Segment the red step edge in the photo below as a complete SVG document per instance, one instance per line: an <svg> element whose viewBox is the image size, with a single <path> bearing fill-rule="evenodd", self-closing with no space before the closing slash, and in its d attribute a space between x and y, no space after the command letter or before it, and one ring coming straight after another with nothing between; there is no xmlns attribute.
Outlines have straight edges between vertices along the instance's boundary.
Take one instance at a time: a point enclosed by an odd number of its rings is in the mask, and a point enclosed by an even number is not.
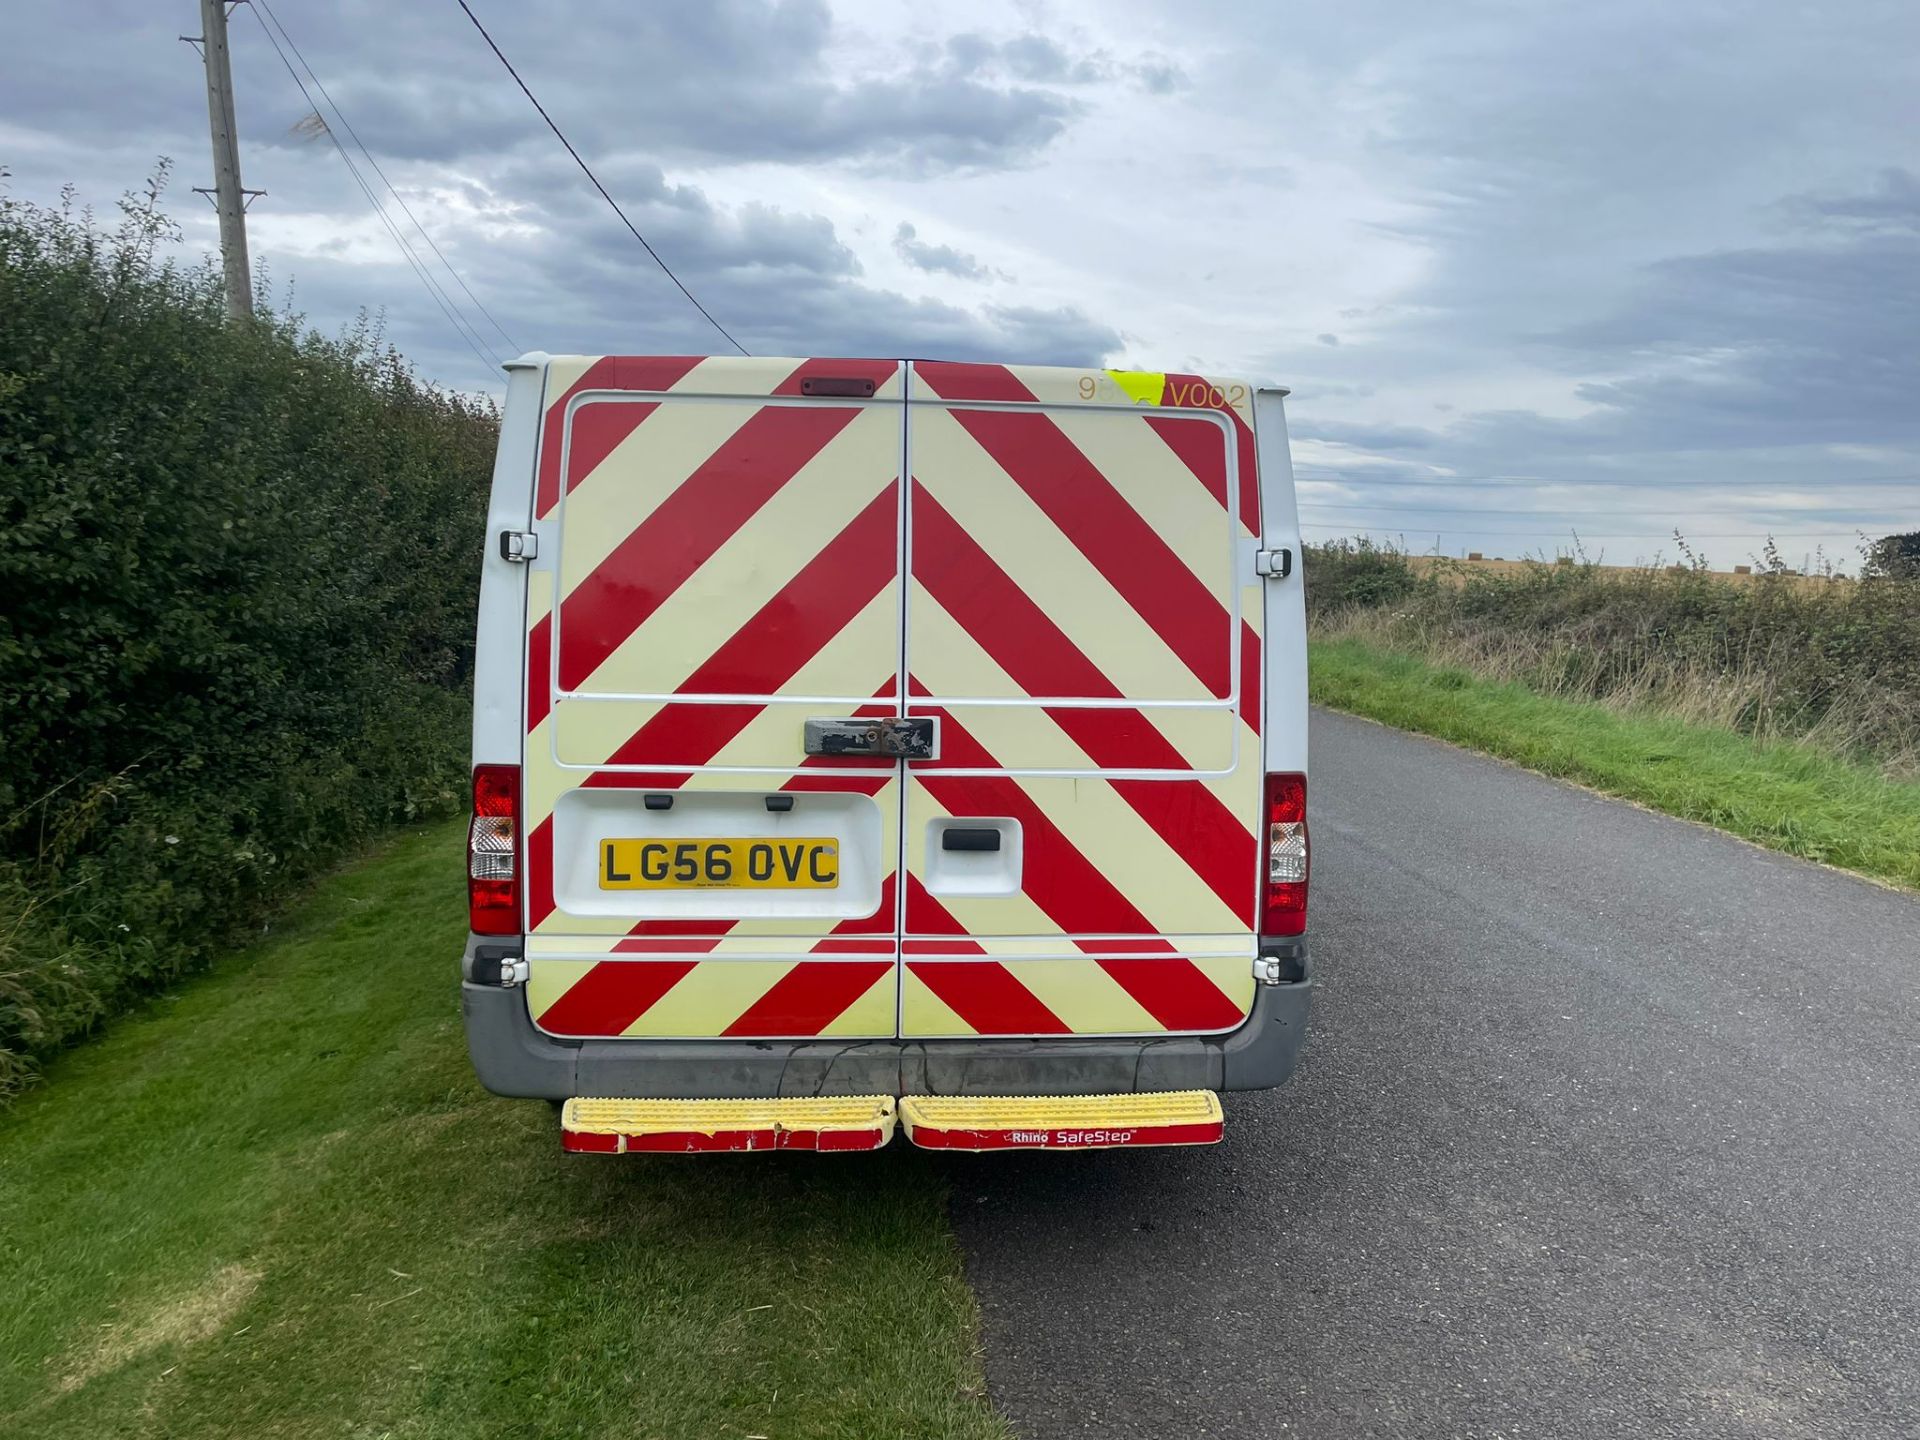
<svg viewBox="0 0 1920 1440"><path fill-rule="evenodd" d="M1017 1149L1072 1150L1213 1145L1223 1139L1224 1121L1124 1128L1097 1127L1030 1129L1008 1128L985 1129L935 1128L920 1124L902 1127L911 1143L922 1148L973 1151Z"/></svg>
<svg viewBox="0 0 1920 1440"><path fill-rule="evenodd" d="M778 1149L811 1150L826 1152L871 1151L884 1144L887 1136L880 1127L865 1131L787 1129L778 1127L741 1130L668 1132L628 1135L576 1131L561 1128L562 1147L566 1153L581 1154L741 1152Z"/></svg>

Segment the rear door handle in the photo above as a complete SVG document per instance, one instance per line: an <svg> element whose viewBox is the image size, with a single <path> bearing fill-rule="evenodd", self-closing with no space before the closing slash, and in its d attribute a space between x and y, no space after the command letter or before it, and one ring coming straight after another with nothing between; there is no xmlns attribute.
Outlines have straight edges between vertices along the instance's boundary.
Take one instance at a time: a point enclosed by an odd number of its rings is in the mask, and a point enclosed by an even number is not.
<svg viewBox="0 0 1920 1440"><path fill-rule="evenodd" d="M948 851L997 852L1001 847L1001 831L996 828L946 828L941 831L941 848Z"/></svg>
<svg viewBox="0 0 1920 1440"><path fill-rule="evenodd" d="M806 719L804 726L804 750L807 755L866 755L904 759L932 759L938 756L938 730L936 717L899 717L867 720L856 718L814 718Z"/></svg>

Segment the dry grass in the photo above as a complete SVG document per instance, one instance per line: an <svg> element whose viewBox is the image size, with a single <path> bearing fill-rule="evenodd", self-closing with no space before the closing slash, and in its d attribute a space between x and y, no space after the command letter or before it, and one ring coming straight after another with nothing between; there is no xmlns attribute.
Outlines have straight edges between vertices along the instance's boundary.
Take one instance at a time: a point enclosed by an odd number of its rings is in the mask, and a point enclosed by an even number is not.
<svg viewBox="0 0 1920 1440"><path fill-rule="evenodd" d="M100 1334L60 1379L57 1391L70 1394L95 1378L164 1348L189 1346L214 1338L244 1305L259 1282L259 1272L237 1263L222 1266L205 1282L148 1309L136 1322L104 1323Z"/></svg>
<svg viewBox="0 0 1920 1440"><path fill-rule="evenodd" d="M1406 561L1415 574L1436 573L1456 584L1473 575L1523 575L1532 567L1548 563L1538 559L1464 558L1436 555L1409 555ZM1735 571L1715 570L1703 572L1716 582L1738 585L1784 583L1807 591L1822 591L1834 586L1856 583L1846 576L1818 571L1808 573L1776 572L1749 566ZM1591 569L1623 578L1643 572L1650 567L1629 565L1612 566L1594 562ZM1681 565L1654 567L1675 575L1695 573L1690 566ZM1564 556L1551 563L1563 567L1583 564L1576 556Z"/></svg>
<svg viewBox="0 0 1920 1440"><path fill-rule="evenodd" d="M1318 703L1481 750L1678 817L1704 823L1771 848L1920 891L1920 781L1891 780L1879 769L1828 753L1803 740L1768 743L1720 726L1693 723L1637 705L1607 706L1582 697L1540 694L1525 684L1482 677L1469 668L1395 651L1362 636L1329 637L1324 626L1311 645L1311 692Z"/></svg>
<svg viewBox="0 0 1920 1440"><path fill-rule="evenodd" d="M1313 633L1324 643L1346 640L1495 682L1520 684L1535 694L1730 731L1761 744L1787 743L1872 768L1895 780L1920 775L1920 581L1881 577L1843 583L1800 577L1778 564L1738 580L1695 566L1625 569L1582 563L1469 563L1407 554L1360 540L1309 546L1304 563Z"/></svg>
<svg viewBox="0 0 1920 1440"><path fill-rule="evenodd" d="M1578 660L1591 643L1576 630L1543 632L1480 626L1468 628L1410 610L1356 607L1314 616L1309 634L1319 641L1348 641L1466 671L1488 681L1517 683L1545 696L1596 703L1612 711L1659 715L1695 725L1739 731L1765 743L1793 743L1825 754L1856 755L1871 750L1888 779L1920 777L1920 737L1885 690L1859 680L1827 692L1817 713L1804 700L1785 691L1775 656L1750 653L1729 670L1650 649L1608 672L1603 686L1595 686Z"/></svg>

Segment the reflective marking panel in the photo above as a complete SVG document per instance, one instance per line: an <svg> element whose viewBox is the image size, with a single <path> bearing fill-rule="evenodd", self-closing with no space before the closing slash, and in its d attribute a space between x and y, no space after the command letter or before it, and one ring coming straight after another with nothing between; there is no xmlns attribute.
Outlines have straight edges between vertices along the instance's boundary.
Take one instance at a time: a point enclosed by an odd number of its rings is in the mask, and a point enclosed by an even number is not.
<svg viewBox="0 0 1920 1440"><path fill-rule="evenodd" d="M680 356L551 358L531 500L542 553L528 571L523 789L530 1019L548 1035L587 1039L869 1039L1228 1033L1250 1014L1258 874L1265 583L1252 574L1252 542L1262 534L1250 387L1200 375L926 362ZM929 717L939 721L939 758L902 764L870 756L807 756L802 740L808 720ZM1187 1144L1206 1122L1061 1125L1019 1145ZM1021 840L1001 873L928 851L946 824L1003 826Z"/></svg>
<svg viewBox="0 0 1920 1440"><path fill-rule="evenodd" d="M1243 562L1246 539L1261 533L1249 386L1199 376L917 362L910 375L906 653L911 714L939 719L941 756L905 767L903 830L906 895L900 1029L903 1036L1224 1033L1243 1024L1252 1004L1265 589ZM978 817L1018 824L1024 849L1017 892L940 888L926 839L937 823Z"/></svg>
<svg viewBox="0 0 1920 1440"><path fill-rule="evenodd" d="M587 1038L872 1038L897 1030L898 768L804 754L802 728L809 715L865 716L899 714L902 365L899 361L682 357L555 357L549 363L533 510L553 540L528 576L527 725L523 768L528 910L530 949L529 1017L548 1034ZM721 796L793 795L794 829L771 846L757 824L734 830ZM827 812L816 825L801 823L808 795L862 797L881 819L855 847ZM863 916L815 899L848 894L878 902ZM884 952L869 956L840 949L852 937L880 937ZM669 813L640 807L640 790L679 801ZM774 942L752 954L731 947L759 936ZM814 396L813 378L840 382L835 394ZM669 908L694 891L709 901Z"/></svg>

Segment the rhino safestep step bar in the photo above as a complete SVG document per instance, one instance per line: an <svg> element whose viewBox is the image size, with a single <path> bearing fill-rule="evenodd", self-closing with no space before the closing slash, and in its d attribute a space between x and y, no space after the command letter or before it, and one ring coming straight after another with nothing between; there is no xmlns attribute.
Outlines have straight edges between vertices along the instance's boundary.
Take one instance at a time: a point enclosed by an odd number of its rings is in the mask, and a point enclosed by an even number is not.
<svg viewBox="0 0 1920 1440"><path fill-rule="evenodd" d="M581 1154L688 1153L774 1149L861 1151L878 1149L891 1139L897 1123L911 1143L924 1148L969 1151L1021 1149L1075 1150L1216 1144L1223 1136L1223 1114L1217 1094L1204 1090L1088 1096L1017 1097L881 1096L724 1099L571 1098L564 1104L561 1122L563 1149Z"/></svg>
<svg viewBox="0 0 1920 1440"><path fill-rule="evenodd" d="M911 1142L924 1148L975 1151L1014 1149L1074 1149L1206 1145L1217 1144L1223 1136L1223 1112L1217 1095L1210 1091L1194 1091L1091 1096L1008 1097L904 1097L900 1104L901 1127Z"/></svg>
<svg viewBox="0 0 1920 1440"><path fill-rule="evenodd" d="M703 1099L571 1098L563 1105L561 1123L563 1148L570 1153L620 1154L641 1152L670 1153L795 1149L830 1151L866 1151L884 1146L894 1133L896 1106L892 1096L757 1099Z"/></svg>

